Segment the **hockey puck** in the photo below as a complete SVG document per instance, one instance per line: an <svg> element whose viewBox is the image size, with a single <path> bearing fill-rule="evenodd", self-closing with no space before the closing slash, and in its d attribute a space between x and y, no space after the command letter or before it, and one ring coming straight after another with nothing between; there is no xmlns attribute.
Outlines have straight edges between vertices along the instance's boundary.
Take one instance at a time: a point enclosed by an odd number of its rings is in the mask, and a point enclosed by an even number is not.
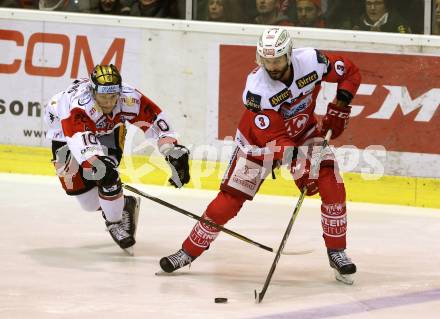
<svg viewBox="0 0 440 319"><path fill-rule="evenodd" d="M226 298L221 297L217 297L216 299L215 297L215 303L227 303L228 299Z"/></svg>

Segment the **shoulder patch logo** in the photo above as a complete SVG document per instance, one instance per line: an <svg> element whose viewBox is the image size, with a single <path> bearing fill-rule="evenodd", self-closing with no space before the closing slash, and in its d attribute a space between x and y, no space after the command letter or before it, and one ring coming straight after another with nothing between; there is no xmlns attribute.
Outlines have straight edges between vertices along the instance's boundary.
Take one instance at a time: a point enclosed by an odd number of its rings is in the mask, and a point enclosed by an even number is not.
<svg viewBox="0 0 440 319"><path fill-rule="evenodd" d="M261 101L262 97L249 91L246 94L246 107L251 110L256 111L257 111L261 110Z"/></svg>
<svg viewBox="0 0 440 319"><path fill-rule="evenodd" d="M295 82L298 88L301 89L317 80L318 79L318 75L316 71L314 71L297 80Z"/></svg>
<svg viewBox="0 0 440 319"><path fill-rule="evenodd" d="M269 98L270 104L274 107L279 104L280 104L285 101L292 97L292 93L291 93L290 89L286 88L284 89L273 96Z"/></svg>
<svg viewBox="0 0 440 319"><path fill-rule="evenodd" d="M327 57L321 52L319 50L315 50L317 55L317 59L318 63L325 64L327 67L329 64L329 62Z"/></svg>
<svg viewBox="0 0 440 319"><path fill-rule="evenodd" d="M261 115L257 115L254 119L254 122L257 127L264 130L264 129L268 128L270 124L270 120L268 116L260 114Z"/></svg>
<svg viewBox="0 0 440 319"><path fill-rule="evenodd" d="M338 75L343 76L345 72L345 66L343 61L339 60L334 63L334 65L335 71Z"/></svg>

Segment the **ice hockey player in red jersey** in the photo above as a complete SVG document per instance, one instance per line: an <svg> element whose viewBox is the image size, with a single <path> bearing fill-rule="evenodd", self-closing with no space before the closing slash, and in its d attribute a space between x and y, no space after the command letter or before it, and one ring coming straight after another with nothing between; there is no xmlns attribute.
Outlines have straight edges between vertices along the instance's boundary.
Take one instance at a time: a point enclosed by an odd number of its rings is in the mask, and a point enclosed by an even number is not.
<svg viewBox="0 0 440 319"><path fill-rule="evenodd" d="M223 225L237 214L246 200L252 200L264 179L282 157L286 148L296 146L298 154L288 164L297 185L300 189L307 187L307 195L319 194L322 201L321 209L323 236L327 250L330 266L335 269L337 279L352 284L350 275L356 273L356 266L345 253L347 220L346 215L346 197L344 184L338 170L333 153L328 148L324 148L318 176L309 176L310 164L321 150L320 146L327 131L332 129L332 138L337 138L347 126L351 108L349 104L358 89L361 78L358 68L344 56L324 53L312 48L293 48L291 37L286 29L273 27L265 30L258 41L256 56L259 67L249 74L243 96L243 102L246 108L238 126L235 139L237 145L220 187L220 191L217 196L208 206L202 217ZM166 272L171 272L192 262L206 250L219 234L218 230L198 221L178 252L160 260L160 266ZM337 82L337 95L335 103L330 103L320 126L314 115L315 104L321 85L321 81Z"/></svg>
<svg viewBox="0 0 440 319"><path fill-rule="evenodd" d="M135 240L140 199L132 196L124 196L118 166L122 158L127 122L136 125L145 132L146 137L157 140L159 151L163 154L171 169L172 175L169 180L172 185L179 188L189 182L188 149L178 144L175 133L159 107L136 89L122 82L121 74L114 65L96 65L90 77L76 80L65 90L52 97L45 108L45 121L49 127L47 137L52 140L53 163L57 174L66 193L75 196L84 210L89 211L101 210L111 237L121 248L131 253Z"/></svg>

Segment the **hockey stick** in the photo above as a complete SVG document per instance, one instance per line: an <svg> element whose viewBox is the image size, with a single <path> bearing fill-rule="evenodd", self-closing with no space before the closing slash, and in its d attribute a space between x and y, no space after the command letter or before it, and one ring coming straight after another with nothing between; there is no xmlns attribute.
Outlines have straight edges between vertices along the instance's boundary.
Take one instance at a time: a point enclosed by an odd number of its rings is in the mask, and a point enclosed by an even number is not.
<svg viewBox="0 0 440 319"><path fill-rule="evenodd" d="M131 186L126 184L122 184L124 188L143 197L169 208L173 210L196 220L204 223L208 225L226 233L238 239L258 247L270 252L275 253L274 249L265 245L259 243L253 240L219 225L214 222L198 216L188 211L163 200L154 196L150 195ZM312 250L303 250L305 251L288 252L282 253L285 255L298 255L307 254L312 252Z"/></svg>
<svg viewBox="0 0 440 319"><path fill-rule="evenodd" d="M267 290L274 272L283 250L291 231L293 225L295 221L303 202L307 189L305 186L301 191L301 193L287 227L279 247L269 272L267 276L261 292L257 293L257 290L254 290L255 299L257 303L261 303ZM322 152L328 144L331 137L332 131L328 130L322 145L322 149L316 162L311 164L312 165L310 175L314 177L319 167L323 152Z"/></svg>

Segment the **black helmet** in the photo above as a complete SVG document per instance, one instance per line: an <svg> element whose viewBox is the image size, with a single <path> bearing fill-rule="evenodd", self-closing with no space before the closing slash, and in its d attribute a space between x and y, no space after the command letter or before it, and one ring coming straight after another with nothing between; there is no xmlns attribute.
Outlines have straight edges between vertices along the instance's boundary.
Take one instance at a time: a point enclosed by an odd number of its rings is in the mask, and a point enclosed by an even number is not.
<svg viewBox="0 0 440 319"><path fill-rule="evenodd" d="M93 70L90 76L92 83L92 87L95 93L118 93L121 91L122 79L120 74L117 68L112 64L108 65L96 65Z"/></svg>

